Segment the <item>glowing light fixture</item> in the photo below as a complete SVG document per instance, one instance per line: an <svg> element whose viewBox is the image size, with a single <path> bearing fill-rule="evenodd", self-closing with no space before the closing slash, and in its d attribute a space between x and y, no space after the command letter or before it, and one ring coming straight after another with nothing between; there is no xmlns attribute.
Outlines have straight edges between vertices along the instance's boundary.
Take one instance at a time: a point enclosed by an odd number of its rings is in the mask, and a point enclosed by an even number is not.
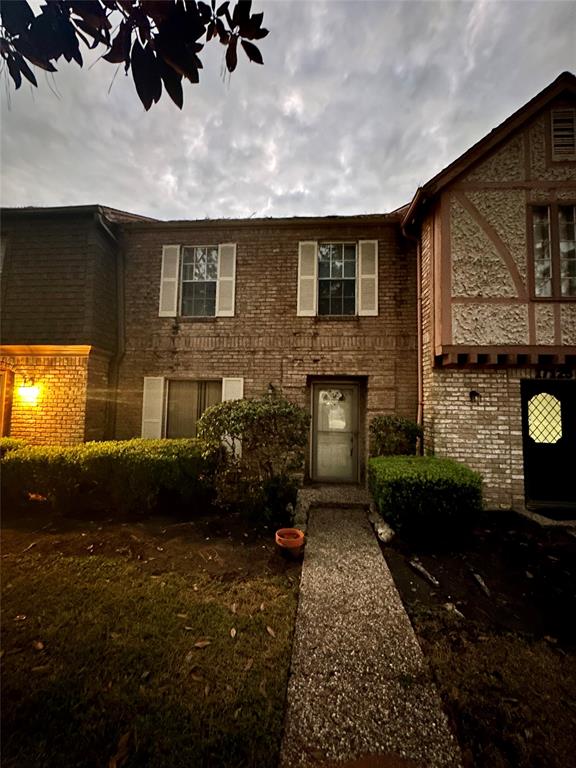
<svg viewBox="0 0 576 768"><path fill-rule="evenodd" d="M30 405L36 405L37 403L40 392L40 387L31 380L24 380L23 384L18 389L18 395L23 402Z"/></svg>

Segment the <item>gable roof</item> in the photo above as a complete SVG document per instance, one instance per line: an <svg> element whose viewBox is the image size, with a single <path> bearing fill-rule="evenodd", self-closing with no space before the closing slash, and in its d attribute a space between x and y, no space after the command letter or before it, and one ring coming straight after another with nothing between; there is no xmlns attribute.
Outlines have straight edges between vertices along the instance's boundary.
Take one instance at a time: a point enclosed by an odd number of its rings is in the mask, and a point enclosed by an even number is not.
<svg viewBox="0 0 576 768"><path fill-rule="evenodd" d="M565 94L576 98L576 75L566 71L559 75L555 80L469 149L417 190L403 217L402 226L404 230L408 229L417 222L422 206L479 160L490 153L523 125L534 117L540 112L553 100Z"/></svg>

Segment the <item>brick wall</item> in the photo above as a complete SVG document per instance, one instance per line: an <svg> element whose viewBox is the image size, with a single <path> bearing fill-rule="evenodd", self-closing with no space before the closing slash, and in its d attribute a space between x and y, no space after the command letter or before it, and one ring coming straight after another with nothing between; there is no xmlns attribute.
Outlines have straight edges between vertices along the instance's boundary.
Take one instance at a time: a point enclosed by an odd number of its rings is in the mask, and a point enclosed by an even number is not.
<svg viewBox="0 0 576 768"><path fill-rule="evenodd" d="M1 330L3 344L17 345L22 344L90 344L112 351L116 349L116 262L111 240L101 232L91 215L62 214L51 216L40 212L32 216L6 212L2 219L2 236L6 243L6 249L2 275Z"/></svg>
<svg viewBox="0 0 576 768"><path fill-rule="evenodd" d="M84 441L84 426L88 360L88 356L30 355L28 356L1 356L0 365L14 372L14 380L10 436L23 439L32 444L72 444ZM26 403L19 393L19 389L24 383L25 379L33 379L40 389L36 404Z"/></svg>
<svg viewBox="0 0 576 768"><path fill-rule="evenodd" d="M378 222L360 217L355 220L318 219L306 222L240 225L220 223L173 226L138 225L125 227L126 281L126 352L121 365L117 429L117 437L126 438L140 434L143 378L156 375L197 378L244 377L245 397L262 395L270 383L294 401L309 405L309 377L366 377L366 420L375 413L398 413L415 419L417 406L416 347L416 287L415 254L411 245L401 240L397 222ZM379 239L379 316L330 319L318 317L296 317L299 240L355 241L362 239ZM236 295L236 317L201 320L158 318L158 307L162 244L204 245L223 242L237 242Z"/></svg>

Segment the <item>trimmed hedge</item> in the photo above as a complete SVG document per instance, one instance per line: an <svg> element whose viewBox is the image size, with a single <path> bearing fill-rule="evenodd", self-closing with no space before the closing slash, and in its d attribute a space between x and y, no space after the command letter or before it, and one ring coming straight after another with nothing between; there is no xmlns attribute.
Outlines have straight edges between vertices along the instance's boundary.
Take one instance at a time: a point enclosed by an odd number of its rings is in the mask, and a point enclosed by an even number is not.
<svg viewBox="0 0 576 768"><path fill-rule="evenodd" d="M24 440L8 437L2 437L0 440L0 459L7 453L11 451L18 450L26 446L27 444Z"/></svg>
<svg viewBox="0 0 576 768"><path fill-rule="evenodd" d="M466 466L450 459L433 457L395 456L369 459L369 485L381 514L398 532L407 537L422 540L450 539L464 532L471 524L475 516L482 508L482 476Z"/></svg>
<svg viewBox="0 0 576 768"><path fill-rule="evenodd" d="M155 440L135 439L124 441L93 442L71 446L29 446L7 453L1 461L3 492L8 503L23 502L32 495L44 497L51 502L55 511L64 514L108 513L121 515L147 514L159 508L171 508L194 507L205 504L212 499L212 462L202 455L203 444L196 440Z"/></svg>
<svg viewBox="0 0 576 768"><path fill-rule="evenodd" d="M403 455L414 455L416 452L417 440L423 436L423 428L414 421L401 416L389 415L381 415L373 418L369 427L371 447L371 455L376 456Z"/></svg>

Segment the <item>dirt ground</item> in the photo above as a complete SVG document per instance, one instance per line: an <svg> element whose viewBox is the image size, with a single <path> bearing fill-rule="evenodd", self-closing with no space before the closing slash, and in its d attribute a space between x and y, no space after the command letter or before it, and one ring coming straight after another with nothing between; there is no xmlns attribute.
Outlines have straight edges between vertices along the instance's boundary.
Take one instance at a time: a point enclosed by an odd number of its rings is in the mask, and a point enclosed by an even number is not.
<svg viewBox="0 0 576 768"><path fill-rule="evenodd" d="M186 523L167 517L153 517L143 521L119 522L113 519L91 520L64 518L51 514L48 505L38 501L27 509L4 513L2 519L2 555L32 550L39 554L61 554L67 556L102 556L136 561L148 567L151 574L177 570L181 573L200 572L226 580L236 579L266 572L280 574L294 568L295 564L277 555L274 539L274 530L265 526L257 528L237 515L206 514Z"/></svg>
<svg viewBox="0 0 576 768"><path fill-rule="evenodd" d="M543 528L513 513L497 512L483 514L469 540L457 552L418 551L399 539L382 548L434 674L447 711L462 747L466 768L568 768L576 763L576 534L556 528ZM409 562L415 559L439 582L436 587Z"/></svg>

